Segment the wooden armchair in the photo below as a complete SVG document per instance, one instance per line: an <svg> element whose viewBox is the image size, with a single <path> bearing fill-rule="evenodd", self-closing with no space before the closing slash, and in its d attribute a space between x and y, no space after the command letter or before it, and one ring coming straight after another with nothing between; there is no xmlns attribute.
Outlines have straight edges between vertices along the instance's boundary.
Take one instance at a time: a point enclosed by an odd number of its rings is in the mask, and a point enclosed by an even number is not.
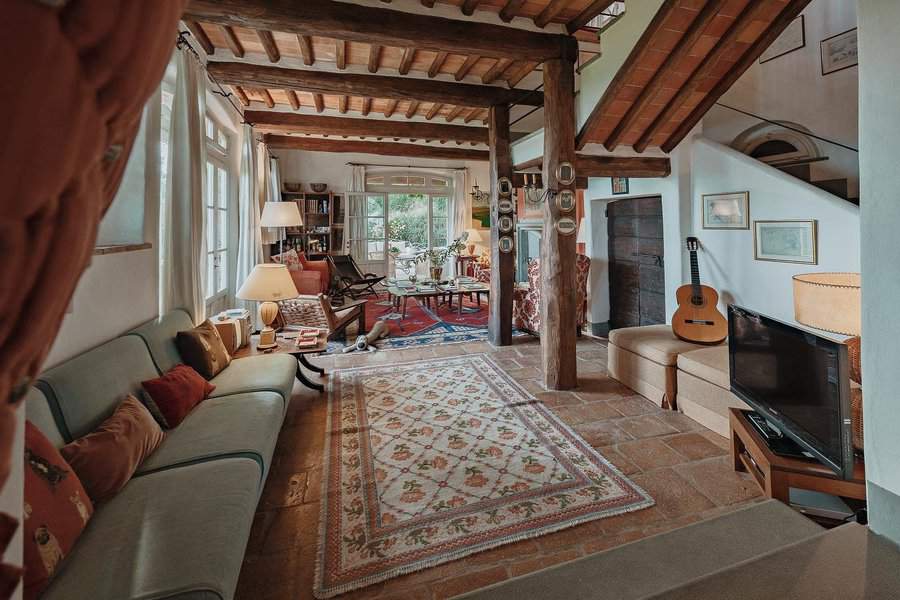
<svg viewBox="0 0 900 600"><path fill-rule="evenodd" d="M344 306L337 310L332 306L329 298L323 294L316 295L301 295L294 299L279 302L279 314L276 320L276 327L280 328L285 326L314 327L327 330L329 339L342 338L346 337L346 328L353 322L358 322L358 334L366 334L365 311L366 300L359 300Z"/></svg>
<svg viewBox="0 0 900 600"><path fill-rule="evenodd" d="M352 256L348 255L329 255L328 259L335 273L337 285L336 295L341 296L348 295L355 300L360 296L369 295L378 295L374 287L386 277L371 273L362 273Z"/></svg>

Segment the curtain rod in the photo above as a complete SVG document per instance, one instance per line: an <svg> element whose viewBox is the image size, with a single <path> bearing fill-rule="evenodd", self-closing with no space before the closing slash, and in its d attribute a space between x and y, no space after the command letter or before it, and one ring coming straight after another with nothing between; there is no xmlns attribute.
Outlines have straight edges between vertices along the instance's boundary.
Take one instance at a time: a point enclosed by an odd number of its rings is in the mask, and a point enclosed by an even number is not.
<svg viewBox="0 0 900 600"><path fill-rule="evenodd" d="M410 168L446 170L448 171L467 170L469 167L447 167L431 166L407 164L402 165L394 164L377 164L365 163L347 162L346 165L349 166L381 167L396 168Z"/></svg>

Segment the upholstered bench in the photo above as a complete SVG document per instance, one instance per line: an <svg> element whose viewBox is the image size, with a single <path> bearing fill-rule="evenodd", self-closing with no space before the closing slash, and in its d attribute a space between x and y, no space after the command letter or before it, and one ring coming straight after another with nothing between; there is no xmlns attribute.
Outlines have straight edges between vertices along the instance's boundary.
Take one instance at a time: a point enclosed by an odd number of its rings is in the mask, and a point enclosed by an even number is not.
<svg viewBox="0 0 900 600"><path fill-rule="evenodd" d="M653 325L647 326L616 329L609 333L608 360L608 371L610 376L664 408L675 409L677 388L676 365L679 354L706 347L681 340L674 335L669 325Z"/></svg>
<svg viewBox="0 0 900 600"><path fill-rule="evenodd" d="M677 359L677 375L678 409L693 420L725 437L729 437L729 408L733 407L745 409L749 408L744 402L730 391L729 351L727 344L713 347L707 347L680 354Z"/></svg>

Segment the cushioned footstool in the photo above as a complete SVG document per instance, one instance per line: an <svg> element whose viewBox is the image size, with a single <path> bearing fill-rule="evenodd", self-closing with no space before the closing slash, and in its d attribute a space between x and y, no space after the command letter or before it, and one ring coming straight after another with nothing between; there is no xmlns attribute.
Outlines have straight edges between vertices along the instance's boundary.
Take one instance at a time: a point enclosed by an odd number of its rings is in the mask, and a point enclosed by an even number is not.
<svg viewBox="0 0 900 600"><path fill-rule="evenodd" d="M612 330L609 335L608 360L608 371L610 376L664 408L675 409L677 388L676 365L679 354L703 348L706 346L683 341L673 334L670 325L653 325L638 327L624 328Z"/></svg>
<svg viewBox="0 0 900 600"><path fill-rule="evenodd" d="M677 373L678 407L681 412L700 424L725 437L729 437L729 407L745 409L749 408L744 402L730 391L729 349L727 345L714 346L679 354L677 361Z"/></svg>

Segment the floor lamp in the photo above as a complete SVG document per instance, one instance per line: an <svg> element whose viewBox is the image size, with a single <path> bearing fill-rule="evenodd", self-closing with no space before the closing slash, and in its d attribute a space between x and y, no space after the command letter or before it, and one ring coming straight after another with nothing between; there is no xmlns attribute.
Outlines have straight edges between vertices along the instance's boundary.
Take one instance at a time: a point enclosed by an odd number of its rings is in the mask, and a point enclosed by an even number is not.
<svg viewBox="0 0 900 600"><path fill-rule="evenodd" d="M279 254L283 254L283 243L285 236L285 232L284 228L291 227L301 226L303 222L300 212L296 203L292 201L287 201L283 202L265 202L260 220L260 226L270 228L281 228L281 232L279 242Z"/></svg>

